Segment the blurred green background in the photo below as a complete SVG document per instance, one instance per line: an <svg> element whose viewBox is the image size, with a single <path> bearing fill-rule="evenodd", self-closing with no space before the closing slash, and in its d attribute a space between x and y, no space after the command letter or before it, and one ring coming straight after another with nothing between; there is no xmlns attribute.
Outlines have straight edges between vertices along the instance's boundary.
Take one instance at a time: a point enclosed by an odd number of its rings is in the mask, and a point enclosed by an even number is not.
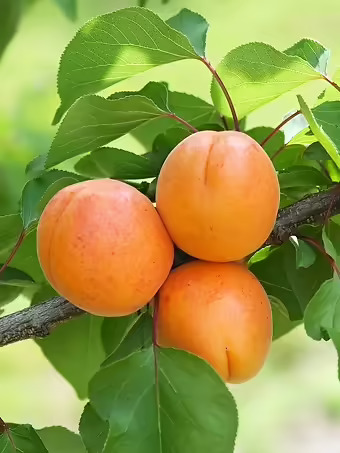
<svg viewBox="0 0 340 453"><path fill-rule="evenodd" d="M307 338L302 328L298 328L274 344L268 361L262 372L252 382L231 388L239 405L240 429L237 444L237 453L340 453L340 386L337 379L337 358L331 344L314 342ZM25 180L24 167L35 155L46 152L55 130L50 124L58 102L56 90L56 76L59 58L64 48L80 24L95 15L137 4L128 0L79 0L79 21L74 24L67 20L51 0L38 0L24 17L19 30L0 63L0 214L14 212ZM215 65L231 49L240 44L252 41L263 41L284 50L303 37L314 38L332 50L331 74L340 63L339 27L340 11L340 0L287 0L283 2L243 0L171 0L165 6L158 0L149 0L148 6L166 19L184 7L197 11L207 18L211 26L208 38L208 56ZM0 417L9 422L30 423L38 428L51 425L60 425L76 430L84 402L79 401L70 385L54 370L32 340L0 348ZM171 89L194 94L209 100L210 74L197 62L186 61L155 69L132 80L116 85L115 89L138 88L150 79L168 81ZM295 99L291 95L256 112L249 119L249 125L276 125L284 113L297 107ZM119 140L119 146L138 152L143 148L136 140L128 136ZM22 308L27 302L22 298L7 306L7 312ZM308 96L314 97L317 88L315 84L308 89Z"/></svg>

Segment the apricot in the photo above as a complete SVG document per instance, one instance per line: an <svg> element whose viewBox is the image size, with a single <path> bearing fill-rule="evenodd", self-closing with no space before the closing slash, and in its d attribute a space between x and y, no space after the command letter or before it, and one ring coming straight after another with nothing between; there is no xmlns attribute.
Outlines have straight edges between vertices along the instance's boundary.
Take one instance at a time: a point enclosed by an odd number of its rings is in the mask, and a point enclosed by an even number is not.
<svg viewBox="0 0 340 453"><path fill-rule="evenodd" d="M107 316L121 316L129 314L144 306L152 298L168 276L173 262L174 251L172 242L157 212L151 202L134 188L122 182L107 179L82 182L66 187L56 194L47 205L41 217L37 232L37 247L40 263L47 279L56 291L75 305L93 314Z"/></svg>
<svg viewBox="0 0 340 453"><path fill-rule="evenodd" d="M279 205L279 185L275 170L268 156L260 145L244 133L232 131L217 132L213 131L203 131L194 134L182 141L169 155L163 165L158 180L156 192L156 206L172 239L180 249L197 258L210 261L221 262L240 260L260 247L268 237L275 223Z"/></svg>
<svg viewBox="0 0 340 453"><path fill-rule="evenodd" d="M220 375L226 382L241 383L255 376L263 365L271 344L272 334L272 320L270 302L261 284L245 265L234 263L216 263L200 261L194 261L174 269L159 292L159 299L157 327L158 344L162 346L186 350L206 360Z"/></svg>

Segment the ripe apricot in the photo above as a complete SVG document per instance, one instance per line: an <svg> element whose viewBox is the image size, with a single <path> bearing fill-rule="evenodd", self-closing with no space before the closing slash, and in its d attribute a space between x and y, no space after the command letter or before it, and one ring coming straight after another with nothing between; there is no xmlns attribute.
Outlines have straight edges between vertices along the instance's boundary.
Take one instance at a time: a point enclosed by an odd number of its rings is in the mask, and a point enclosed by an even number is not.
<svg viewBox="0 0 340 453"><path fill-rule="evenodd" d="M272 333L272 320L270 303L262 286L253 274L243 264L231 263L216 263L200 261L194 261L179 267L172 271L159 293L158 321L158 343L162 346L183 349L195 354L209 362L226 382L237 383L243 382L255 376L263 365L271 343Z"/></svg>
<svg viewBox="0 0 340 453"><path fill-rule="evenodd" d="M200 259L219 262L234 261L241 259L254 251L264 243L274 226L279 204L279 185L275 170L268 156L259 144L244 133L231 131L218 132L212 131L203 131L194 134L184 140L170 153L162 167L158 180L156 195L156 206L172 238L177 246L189 254Z"/></svg>
<svg viewBox="0 0 340 453"><path fill-rule="evenodd" d="M173 244L160 218L151 202L134 188L122 182L107 179L82 182L66 187L56 194L47 205L40 219L37 234L37 246L40 263L47 279L56 291L75 305L93 314L107 316L121 316L129 314L144 306L154 295L165 280L170 271L173 261Z"/></svg>

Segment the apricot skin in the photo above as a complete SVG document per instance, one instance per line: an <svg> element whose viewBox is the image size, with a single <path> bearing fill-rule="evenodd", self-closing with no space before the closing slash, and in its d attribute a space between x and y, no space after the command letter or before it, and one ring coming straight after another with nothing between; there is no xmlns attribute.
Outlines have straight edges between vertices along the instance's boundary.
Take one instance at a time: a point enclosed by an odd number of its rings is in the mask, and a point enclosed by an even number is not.
<svg viewBox="0 0 340 453"><path fill-rule="evenodd" d="M280 194L278 181L275 170L268 156L259 144L244 133L232 131L217 132L213 131L203 131L194 134L184 140L170 153L162 167L158 180L156 195L156 205L168 231L176 245L187 253L199 259L218 262L234 261L239 260L253 252L265 242L273 228L278 211Z"/></svg>
<svg viewBox="0 0 340 453"><path fill-rule="evenodd" d="M244 265L235 263L213 263L201 261L194 261L179 267L172 271L159 293L158 321L158 342L160 346L183 349L199 356L209 362L226 382L239 383L246 381L255 376L262 367L270 347L272 335L272 320L270 303L264 289L256 278Z"/></svg>
<svg viewBox="0 0 340 453"><path fill-rule="evenodd" d="M108 179L83 182L66 187L56 194L47 205L40 219L37 234L37 246L40 263L47 279L56 291L75 305L93 314L107 316L121 316L129 314L144 306L152 298L163 283L170 271L173 261L173 244L158 214L150 201L134 188L124 183Z"/></svg>

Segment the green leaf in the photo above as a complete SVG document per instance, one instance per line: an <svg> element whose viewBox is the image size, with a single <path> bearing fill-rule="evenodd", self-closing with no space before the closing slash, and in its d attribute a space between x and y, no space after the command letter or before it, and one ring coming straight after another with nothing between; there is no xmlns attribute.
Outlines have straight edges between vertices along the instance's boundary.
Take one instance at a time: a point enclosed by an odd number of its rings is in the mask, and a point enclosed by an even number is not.
<svg viewBox="0 0 340 453"><path fill-rule="evenodd" d="M119 10L93 19L81 28L66 49L61 59L58 77L58 91L62 104L56 114L55 122L59 121L61 117L76 99L86 94L95 93L120 81L157 66L179 60L188 59L200 59L186 36L170 27L154 13L144 8L132 7Z"/></svg>
<svg viewBox="0 0 340 453"><path fill-rule="evenodd" d="M102 328L101 333L103 346L106 354L107 355L111 354L114 350L116 350L131 328L133 324L137 321L138 317L137 313L134 313L128 316L118 317L107 317L103 319Z"/></svg>
<svg viewBox="0 0 340 453"><path fill-rule="evenodd" d="M19 249L10 264L11 268L19 269L27 274L32 277L35 282L39 283L45 281L44 275L41 269L37 255L36 246L36 230L32 230L29 234L26 235ZM8 251L3 251L5 252L0 252L0 263L4 263L8 257L9 253Z"/></svg>
<svg viewBox="0 0 340 453"><path fill-rule="evenodd" d="M308 335L315 340L321 340L324 336L324 331L326 330L333 329L338 332L340 332L340 279L335 275L333 278L324 282L315 294L309 303L305 311L304 320L305 328Z"/></svg>
<svg viewBox="0 0 340 453"><path fill-rule="evenodd" d="M286 170L281 171L278 176L279 181L281 190L283 189L299 187L313 187L317 186L322 187L326 187L332 184L331 180L318 170L316 168L307 166L300 165L298 166L293 166Z"/></svg>
<svg viewBox="0 0 340 453"><path fill-rule="evenodd" d="M336 349L338 356L338 378L340 381L340 331L336 331L335 329L329 329L328 333L329 333L331 339Z"/></svg>
<svg viewBox="0 0 340 453"><path fill-rule="evenodd" d="M138 95L143 96L153 101L154 104L162 110L169 111L168 100L168 96L169 96L167 84L163 82L157 82L151 81L146 84L142 89L137 92L135 91L128 91L116 92L110 95L107 99L113 100L126 98L126 97Z"/></svg>
<svg viewBox="0 0 340 453"><path fill-rule="evenodd" d="M322 103L328 101L333 101L340 100L340 94L338 90L333 86L330 83L325 90L321 94L318 98L320 100L319 103ZM332 79L337 85L340 85L340 69L338 69L333 76Z"/></svg>
<svg viewBox="0 0 340 453"><path fill-rule="evenodd" d="M46 168L49 168L72 157L94 150L124 135L143 123L153 120L167 113L159 108L153 101L143 96L137 95L112 100L93 95L89 95L80 99L74 104L65 117L52 143L46 162Z"/></svg>
<svg viewBox="0 0 340 453"><path fill-rule="evenodd" d="M283 303L278 299L272 296L269 297L271 303L273 326L273 341L281 337L289 332L301 323L301 321L291 321L287 309Z"/></svg>
<svg viewBox="0 0 340 453"><path fill-rule="evenodd" d="M54 0L54 1L62 11L69 20L75 21L77 18L77 0Z"/></svg>
<svg viewBox="0 0 340 453"><path fill-rule="evenodd" d="M58 326L48 337L36 341L41 348L46 357L56 369L74 388L77 393L78 397L82 399L87 397L87 389L89 381L98 369L104 358L104 353L101 341L101 328L102 318L87 314Z"/></svg>
<svg viewBox="0 0 340 453"><path fill-rule="evenodd" d="M323 146L319 142L315 142L310 145L307 148L304 153L303 157L308 160L325 161L330 159L329 155Z"/></svg>
<svg viewBox="0 0 340 453"><path fill-rule="evenodd" d="M263 147L267 154L272 158L273 154L283 146L284 146L284 134L282 131L278 131L278 133L273 136ZM274 129L270 127L257 127L246 131L245 133L251 137L260 144L272 133Z"/></svg>
<svg viewBox="0 0 340 453"><path fill-rule="evenodd" d="M66 186L77 182L81 179L78 175L63 171L55 170L46 172L39 177L32 180L28 181L23 190L22 197L22 205L21 214L24 226L26 230L34 226L34 225L38 220L44 207L50 199L57 191Z"/></svg>
<svg viewBox="0 0 340 453"><path fill-rule="evenodd" d="M10 215L0 216L0 262L6 261L3 257L9 254L16 243L23 229L23 226L21 218L19 214L12 214Z"/></svg>
<svg viewBox="0 0 340 453"><path fill-rule="evenodd" d="M15 452L9 438L7 432L0 434L0 449L1 453L49 453L43 444L41 440L36 432L31 425L8 424L9 430L15 446L16 447Z"/></svg>
<svg viewBox="0 0 340 453"><path fill-rule="evenodd" d="M332 272L328 262L323 255L317 254L315 261L312 265L307 268L296 268L296 253L293 244L286 243L281 246L273 250L266 258L251 265L250 269L260 281L264 287L268 295L272 296L280 300L284 304L288 311L290 319L294 321L302 319L304 310L312 297L324 281L332 276Z"/></svg>
<svg viewBox="0 0 340 453"><path fill-rule="evenodd" d="M229 52L218 66L217 71L227 87L235 106L239 118L242 118L258 108L299 87L312 80L321 79L322 75L301 58L296 56L287 55L266 44L256 42L243 45ZM223 94L217 82L213 79L211 93L214 104L221 113L230 116L230 111Z"/></svg>
<svg viewBox="0 0 340 453"><path fill-rule="evenodd" d="M338 101L324 103L312 110L310 110L308 106L300 95L297 95L301 110L307 120L314 135L326 150L332 159L340 169L340 136L335 122L340 114L340 102Z"/></svg>
<svg viewBox="0 0 340 453"><path fill-rule="evenodd" d="M296 251L296 267L298 268L302 267L303 268L307 268L311 266L315 261L316 257L314 250L309 244L302 240L297 238L296 236L291 236L289 239L294 246Z"/></svg>
<svg viewBox="0 0 340 453"><path fill-rule="evenodd" d="M173 28L184 34L189 40L194 49L197 54L203 57L205 56L206 38L207 33L209 26L205 18L198 14L193 12L186 8L184 8L176 15L167 20L167 24Z"/></svg>
<svg viewBox="0 0 340 453"><path fill-rule="evenodd" d="M149 348L133 354L100 370L90 383L90 401L101 418L109 421L110 428L103 452L108 453L132 452L137 453L182 452L206 453L208 451L231 453L234 447L237 425L237 412L235 403L224 383L208 364L199 358L183 351L166 349L158 349L158 376L156 381L155 375L153 349Z"/></svg>
<svg viewBox="0 0 340 453"><path fill-rule="evenodd" d="M293 145L287 145L278 155L273 158L273 163L275 167L278 171L288 169L294 166L302 165L303 161L303 156L306 148L302 145L297 144Z"/></svg>
<svg viewBox="0 0 340 453"><path fill-rule="evenodd" d="M85 407L84 411L81 417L79 427L79 431L82 438L84 444L88 453L102 453L104 448L105 442L107 438L109 431L109 425L107 421L101 419L90 403L88 403Z"/></svg>
<svg viewBox="0 0 340 453"><path fill-rule="evenodd" d="M130 324L129 329L124 334L117 346L101 365L104 367L124 358L137 351L151 346L152 342L152 317L147 312L134 319L134 322Z"/></svg>
<svg viewBox="0 0 340 453"><path fill-rule="evenodd" d="M338 266L340 266L340 225L330 219L324 226L322 232L322 238L325 250L335 261Z"/></svg>
<svg viewBox="0 0 340 453"><path fill-rule="evenodd" d="M148 159L144 157L125 150L114 148L100 148L83 157L76 163L75 170L81 174L91 177L107 177L117 179L138 179L154 177L158 175L158 170Z"/></svg>
<svg viewBox="0 0 340 453"><path fill-rule="evenodd" d="M54 426L52 427L44 428L37 431L37 433L41 439L48 450L48 453L86 453L85 448L79 435L72 432L63 427L59 426Z"/></svg>
<svg viewBox="0 0 340 453"><path fill-rule="evenodd" d="M0 0L0 12L1 10L0 19L0 57L1 57L8 44L13 37L16 31L21 17L22 7L21 0Z"/></svg>
<svg viewBox="0 0 340 453"><path fill-rule="evenodd" d="M31 277L25 273L16 269L8 267L0 274L0 306L4 306L5 304L9 303L18 297L24 289L37 287L37 285Z"/></svg>
<svg viewBox="0 0 340 453"><path fill-rule="evenodd" d="M301 58L307 62L314 68L323 75L327 75L327 69L330 57L330 51L323 46L319 42L309 39L302 39L284 52L285 54L290 55L297 56Z"/></svg>

